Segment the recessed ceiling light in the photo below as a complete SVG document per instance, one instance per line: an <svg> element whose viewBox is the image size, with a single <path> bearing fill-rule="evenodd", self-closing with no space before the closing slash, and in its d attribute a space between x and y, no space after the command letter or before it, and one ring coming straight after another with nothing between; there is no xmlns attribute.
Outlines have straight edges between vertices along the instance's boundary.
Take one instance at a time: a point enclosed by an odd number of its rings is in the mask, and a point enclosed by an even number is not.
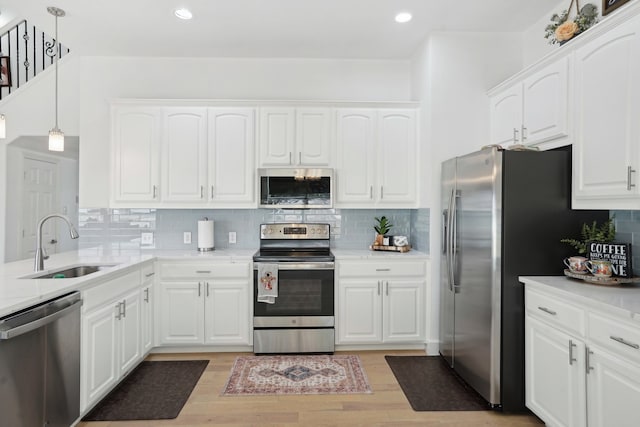
<svg viewBox="0 0 640 427"><path fill-rule="evenodd" d="M175 16L180 19L187 20L192 19L193 16L191 11L185 8L179 8L174 11Z"/></svg>
<svg viewBox="0 0 640 427"><path fill-rule="evenodd" d="M404 23L409 22L412 18L412 17L411 13L405 12L400 12L402 13L398 13L395 17L395 21L399 23Z"/></svg>

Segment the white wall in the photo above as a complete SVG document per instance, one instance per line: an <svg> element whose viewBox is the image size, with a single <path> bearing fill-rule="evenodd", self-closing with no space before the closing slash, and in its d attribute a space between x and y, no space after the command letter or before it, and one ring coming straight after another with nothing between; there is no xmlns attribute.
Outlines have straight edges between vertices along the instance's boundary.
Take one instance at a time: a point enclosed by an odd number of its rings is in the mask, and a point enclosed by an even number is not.
<svg viewBox="0 0 640 427"><path fill-rule="evenodd" d="M410 101L410 61L349 60L293 59L227 59L205 58L138 58L82 57L80 88L81 98L80 127L80 207L100 207L109 205L109 166L105 159L109 159L109 100L115 98L214 99L282 100Z"/></svg>
<svg viewBox="0 0 640 427"><path fill-rule="evenodd" d="M54 112L54 90L55 84L53 66L45 70L34 79L7 97L0 101L0 113L4 114L6 118L7 139L0 142L0 189L0 242L5 242L5 214L7 209L14 201L7 199L6 189L7 187L5 170L6 160L6 146L20 136L46 136L55 123ZM78 94L79 66L78 58L68 54L59 62L59 127L68 135L78 135L79 130L79 98ZM0 243L0 260L5 260L4 245Z"/></svg>
<svg viewBox="0 0 640 427"><path fill-rule="evenodd" d="M440 236L440 163L449 158L480 149L489 142L489 101L485 92L522 68L522 39L519 34L505 33L497 34L475 33L438 33L431 36L415 55L412 66L413 82L412 96L423 103L422 107L425 113L421 119L422 146L424 150L421 169L423 188L421 206L430 208L431 264L430 286L427 292L427 349L430 354L437 354L439 330Z"/></svg>

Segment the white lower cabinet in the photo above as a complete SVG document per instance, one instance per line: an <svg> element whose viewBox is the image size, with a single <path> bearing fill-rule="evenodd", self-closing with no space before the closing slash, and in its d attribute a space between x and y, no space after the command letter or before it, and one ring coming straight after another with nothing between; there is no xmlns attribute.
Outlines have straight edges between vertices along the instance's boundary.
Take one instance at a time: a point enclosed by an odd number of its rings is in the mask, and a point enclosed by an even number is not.
<svg viewBox="0 0 640 427"><path fill-rule="evenodd" d="M625 317L608 314L552 293L547 294L541 289L533 290L526 288L526 350L525 354L526 376L526 405L549 426L601 427L612 426L636 426L638 422L640 395L640 329Z"/></svg>
<svg viewBox="0 0 640 427"><path fill-rule="evenodd" d="M160 267L159 303L157 316L158 332L158 344L163 345L251 345L250 327L251 311L251 262L246 262L221 262L191 263L161 262Z"/></svg>
<svg viewBox="0 0 640 427"><path fill-rule="evenodd" d="M114 387L122 377L142 360L141 315L140 269L136 270L102 283L83 292L82 338L81 359L81 412L90 407Z"/></svg>
<svg viewBox="0 0 640 427"><path fill-rule="evenodd" d="M154 289L155 267L154 263L151 263L143 268L142 273L141 302L141 329L142 351L144 355L148 354L154 346Z"/></svg>
<svg viewBox="0 0 640 427"><path fill-rule="evenodd" d="M337 326L337 344L369 344L402 343L410 344L423 343L425 339L424 325L425 319L424 313L427 264L426 260L402 261L359 261L339 261L337 270L338 290L336 328Z"/></svg>

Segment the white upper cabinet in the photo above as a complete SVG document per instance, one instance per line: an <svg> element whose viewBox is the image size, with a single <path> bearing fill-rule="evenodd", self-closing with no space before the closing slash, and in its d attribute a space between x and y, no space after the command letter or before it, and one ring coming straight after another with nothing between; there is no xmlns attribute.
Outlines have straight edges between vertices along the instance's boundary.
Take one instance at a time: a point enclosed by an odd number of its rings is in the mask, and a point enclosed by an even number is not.
<svg viewBox="0 0 640 427"><path fill-rule="evenodd" d="M255 110L251 108L210 108L208 112L208 148L209 184L207 190L207 196L212 205L252 206L255 204L254 189L255 174L254 135Z"/></svg>
<svg viewBox="0 0 640 427"><path fill-rule="evenodd" d="M157 200L160 181L159 156L160 151L161 119L161 109L150 107L120 107L112 109L112 163L113 183L112 196L113 201L143 201L147 202Z"/></svg>
<svg viewBox="0 0 640 427"><path fill-rule="evenodd" d="M491 97L491 143L507 147L511 144L521 144L532 145L567 136L568 132L569 103L568 80L569 58L562 58L521 81Z"/></svg>
<svg viewBox="0 0 640 427"><path fill-rule="evenodd" d="M260 112L259 153L259 163L261 167L288 166L331 166L331 108L324 108L302 107L298 108L282 107L261 107Z"/></svg>
<svg viewBox="0 0 640 427"><path fill-rule="evenodd" d="M207 108L190 108L176 107L163 109L163 129L162 180L161 195L163 201L172 202L188 201L193 202L206 202L205 191L207 176Z"/></svg>
<svg viewBox="0 0 640 427"><path fill-rule="evenodd" d="M339 109L336 114L337 188L337 205L341 207L365 207L382 206L410 208L417 205L417 183L416 164L418 156L417 141L416 110L412 109Z"/></svg>
<svg viewBox="0 0 640 427"><path fill-rule="evenodd" d="M575 76L576 138L574 145L574 208L640 209L640 181L638 174L640 162L640 19L637 17L614 28L576 50L575 55L576 71Z"/></svg>

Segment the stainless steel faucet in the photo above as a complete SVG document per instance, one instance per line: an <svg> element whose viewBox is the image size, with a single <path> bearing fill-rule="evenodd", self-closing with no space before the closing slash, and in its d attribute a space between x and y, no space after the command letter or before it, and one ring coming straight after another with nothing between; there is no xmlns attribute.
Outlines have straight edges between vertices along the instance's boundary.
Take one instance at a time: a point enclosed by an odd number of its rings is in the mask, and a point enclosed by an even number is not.
<svg viewBox="0 0 640 427"><path fill-rule="evenodd" d="M42 218L37 225L36 248L34 264L34 271L38 272L44 270L44 260L49 258L46 252L42 246L42 231L44 223L49 219L55 217L63 219L67 224L69 228L70 234L71 239L76 239L80 236L67 216L60 214L51 214Z"/></svg>

